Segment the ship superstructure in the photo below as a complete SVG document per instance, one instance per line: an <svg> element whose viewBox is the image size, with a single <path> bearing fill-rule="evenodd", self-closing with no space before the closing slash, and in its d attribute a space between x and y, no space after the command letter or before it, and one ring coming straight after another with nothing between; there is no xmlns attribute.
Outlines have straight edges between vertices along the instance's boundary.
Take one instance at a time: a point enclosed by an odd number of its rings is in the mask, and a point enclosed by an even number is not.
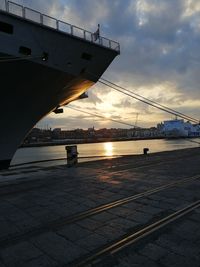
<svg viewBox="0 0 200 267"><path fill-rule="evenodd" d="M160 130L164 135L165 136L170 138L189 137L199 137L200 135L200 125L198 124L193 124L188 121L186 122L182 119L176 119L172 120L168 120L159 125Z"/></svg>
<svg viewBox="0 0 200 267"><path fill-rule="evenodd" d="M1 72L0 91L1 95L0 102L1 125L0 138L0 169L8 168L11 160L18 147L28 133L38 121L58 107L66 104L77 98L82 94L98 80L113 60L120 52L119 43L94 34L88 31L40 13L36 11L9 1L0 0L0 74Z"/></svg>

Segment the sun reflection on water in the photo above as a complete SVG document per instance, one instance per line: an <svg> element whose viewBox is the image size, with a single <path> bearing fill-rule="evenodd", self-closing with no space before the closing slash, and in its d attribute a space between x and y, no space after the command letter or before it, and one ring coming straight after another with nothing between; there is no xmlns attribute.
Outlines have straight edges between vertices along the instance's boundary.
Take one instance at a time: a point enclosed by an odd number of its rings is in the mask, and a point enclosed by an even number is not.
<svg viewBox="0 0 200 267"><path fill-rule="evenodd" d="M105 156L113 156L113 144L110 142L106 143L104 143L104 152Z"/></svg>

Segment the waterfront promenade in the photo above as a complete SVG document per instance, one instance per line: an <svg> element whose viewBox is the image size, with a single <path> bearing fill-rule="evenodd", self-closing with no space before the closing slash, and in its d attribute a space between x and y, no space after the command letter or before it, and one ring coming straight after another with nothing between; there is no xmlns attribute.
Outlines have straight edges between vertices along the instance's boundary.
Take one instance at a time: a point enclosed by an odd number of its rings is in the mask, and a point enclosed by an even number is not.
<svg viewBox="0 0 200 267"><path fill-rule="evenodd" d="M200 266L200 148L189 149L145 155L130 156L78 164L77 167L68 168L64 165L45 168L35 166L0 172L0 267L75 266L159 266L163 267L180 266Z"/></svg>

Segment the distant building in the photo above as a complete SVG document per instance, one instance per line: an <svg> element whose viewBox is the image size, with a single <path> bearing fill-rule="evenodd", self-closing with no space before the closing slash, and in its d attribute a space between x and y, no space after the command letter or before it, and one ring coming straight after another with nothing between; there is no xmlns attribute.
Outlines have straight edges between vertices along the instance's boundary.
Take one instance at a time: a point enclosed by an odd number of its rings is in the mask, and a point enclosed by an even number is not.
<svg viewBox="0 0 200 267"><path fill-rule="evenodd" d="M46 129L48 130L44 129L34 128L32 130L25 139L24 142L25 143L31 143L42 142L46 142L50 141L52 137L52 133L51 129Z"/></svg>
<svg viewBox="0 0 200 267"><path fill-rule="evenodd" d="M184 122L184 120L182 119L177 119L173 120L169 120L162 122L164 123L159 124L157 128L161 131L160 132L164 134L164 136L169 137L196 137L200 136L200 125L198 124L192 124L189 122Z"/></svg>

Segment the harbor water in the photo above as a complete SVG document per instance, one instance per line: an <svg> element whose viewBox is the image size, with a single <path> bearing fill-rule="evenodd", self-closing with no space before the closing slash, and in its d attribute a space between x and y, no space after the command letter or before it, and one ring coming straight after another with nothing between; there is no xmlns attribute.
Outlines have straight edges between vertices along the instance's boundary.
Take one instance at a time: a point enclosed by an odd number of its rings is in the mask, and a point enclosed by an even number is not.
<svg viewBox="0 0 200 267"><path fill-rule="evenodd" d="M127 155L142 154L145 147L149 148L149 152L152 153L164 151L168 151L187 148L199 147L200 139L195 139L174 139L164 140L166 139L150 140L127 141L117 142L94 143L88 144L78 144L79 162L87 161L92 160L99 158L111 156L113 157L123 155ZM65 145L60 145L58 146L54 146L23 148L18 149L11 163L13 165L28 162L60 158L66 157ZM49 165L61 164L61 161L48 163Z"/></svg>

